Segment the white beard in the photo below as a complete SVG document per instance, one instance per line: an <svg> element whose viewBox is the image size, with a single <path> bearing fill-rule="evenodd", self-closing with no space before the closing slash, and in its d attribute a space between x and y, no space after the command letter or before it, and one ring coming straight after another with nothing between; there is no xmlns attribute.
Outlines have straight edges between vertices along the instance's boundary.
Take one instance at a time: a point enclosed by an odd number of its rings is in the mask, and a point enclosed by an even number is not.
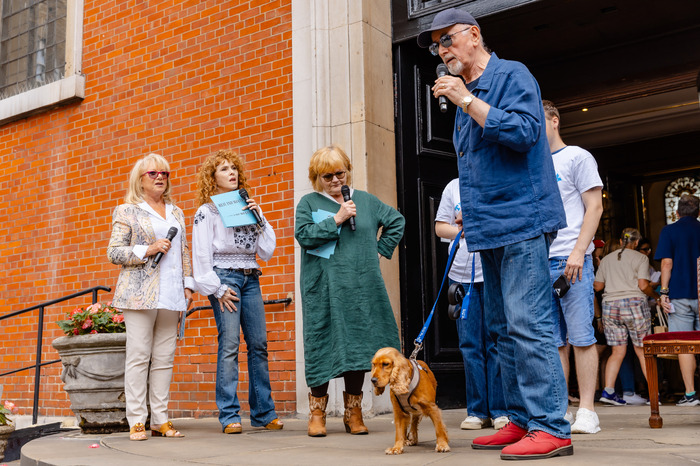
<svg viewBox="0 0 700 466"><path fill-rule="evenodd" d="M462 72L464 68L464 65L459 61L455 59L448 64L448 70L452 75L456 76L461 75Z"/></svg>

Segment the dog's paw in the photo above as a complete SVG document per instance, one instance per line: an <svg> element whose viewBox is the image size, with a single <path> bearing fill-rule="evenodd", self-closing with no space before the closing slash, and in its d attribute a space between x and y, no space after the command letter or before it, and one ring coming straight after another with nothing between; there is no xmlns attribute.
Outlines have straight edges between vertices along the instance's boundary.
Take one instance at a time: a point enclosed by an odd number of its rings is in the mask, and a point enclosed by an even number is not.
<svg viewBox="0 0 700 466"><path fill-rule="evenodd" d="M406 446L414 446L418 444L418 441L417 436L413 436L409 434L404 443L405 443Z"/></svg>
<svg viewBox="0 0 700 466"><path fill-rule="evenodd" d="M439 453L445 452L449 452L450 450L450 448L448 444L446 443L437 443L436 446L435 451Z"/></svg>
<svg viewBox="0 0 700 466"><path fill-rule="evenodd" d="M401 446L394 446L386 449L385 452L387 455L398 455L403 453L403 447Z"/></svg>

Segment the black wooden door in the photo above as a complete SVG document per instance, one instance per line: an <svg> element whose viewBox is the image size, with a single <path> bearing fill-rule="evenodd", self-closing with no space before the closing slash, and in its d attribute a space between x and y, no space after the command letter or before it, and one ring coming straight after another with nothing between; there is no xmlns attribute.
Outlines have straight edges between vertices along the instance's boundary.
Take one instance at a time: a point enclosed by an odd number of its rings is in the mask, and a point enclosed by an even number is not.
<svg viewBox="0 0 700 466"><path fill-rule="evenodd" d="M448 243L441 242L434 232L434 220L443 189L450 180L457 177L457 164L452 139L455 107L450 104L446 113L441 113L437 100L433 98L430 89L436 77L435 68L441 61L416 45L415 40L394 46L394 64L397 102L396 112L399 207L407 219L403 246L400 253L402 293L402 331L405 354L410 354L414 346L413 342L418 335L433 306L445 269L448 253ZM464 373L455 324L447 315L446 284L425 338L423 353L418 356L427 362L438 379L438 398L441 408L465 406L465 386Z"/></svg>

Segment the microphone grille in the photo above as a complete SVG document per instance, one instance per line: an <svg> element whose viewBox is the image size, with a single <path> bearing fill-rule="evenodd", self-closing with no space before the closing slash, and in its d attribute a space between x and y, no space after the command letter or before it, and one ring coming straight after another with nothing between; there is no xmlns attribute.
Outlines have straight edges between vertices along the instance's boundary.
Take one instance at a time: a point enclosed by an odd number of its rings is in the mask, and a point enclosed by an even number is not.
<svg viewBox="0 0 700 466"><path fill-rule="evenodd" d="M443 74L443 75L448 74L449 71L447 66L443 63L441 63L437 66L436 70L436 74L440 75Z"/></svg>

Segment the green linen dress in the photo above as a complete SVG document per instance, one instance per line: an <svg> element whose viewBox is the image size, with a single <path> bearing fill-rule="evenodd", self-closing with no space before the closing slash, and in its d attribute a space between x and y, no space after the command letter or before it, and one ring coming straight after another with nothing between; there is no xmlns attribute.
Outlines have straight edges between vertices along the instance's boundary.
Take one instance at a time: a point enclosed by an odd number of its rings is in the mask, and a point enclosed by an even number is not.
<svg viewBox="0 0 700 466"><path fill-rule="evenodd" d="M297 205L295 237L302 248L300 281L302 300L306 383L310 387L316 387L348 371L370 371L372 355L380 348L389 346L400 349L398 330L380 269L378 253L389 259L403 235L404 217L396 210L380 201L377 197L366 192L354 190L352 197L357 209L356 231L351 231L349 223L345 222L339 232L332 215L317 223L313 219L313 212L323 211L336 214L341 205L320 193L315 192L305 195ZM335 248L328 259L308 252L336 240ZM382 234L376 239L380 228Z"/></svg>

